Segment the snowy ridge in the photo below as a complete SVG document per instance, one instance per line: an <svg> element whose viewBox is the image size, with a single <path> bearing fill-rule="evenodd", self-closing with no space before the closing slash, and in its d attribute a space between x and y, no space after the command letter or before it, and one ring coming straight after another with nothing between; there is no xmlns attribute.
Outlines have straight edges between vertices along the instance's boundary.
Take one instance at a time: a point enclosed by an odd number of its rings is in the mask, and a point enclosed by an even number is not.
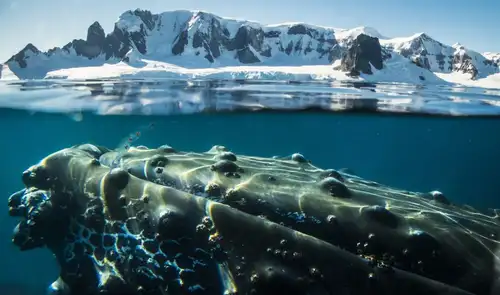
<svg viewBox="0 0 500 295"><path fill-rule="evenodd" d="M489 60L490 60L500 66L500 53L489 52L485 52L484 51L483 56Z"/></svg>
<svg viewBox="0 0 500 295"><path fill-rule="evenodd" d="M252 79L263 77L270 79L292 78L299 72L303 79L352 79L376 81L380 78L386 82L443 83L460 75L460 81L467 83L483 80L496 80L499 72L499 54L488 53L481 54L458 44L451 46L442 43L423 33L403 38L387 38L370 26L347 29L324 27L294 22L280 24L264 25L257 22L221 17L208 12L181 10L152 14L148 10L125 11L116 21L114 30L106 35L99 23L95 22L89 27L86 39L73 40L66 45L42 52L30 44L9 59L0 69L0 79L6 79L81 78L86 76L94 78L107 77L144 76L190 78L214 75L234 76Z"/></svg>
<svg viewBox="0 0 500 295"><path fill-rule="evenodd" d="M358 27L351 29L334 29L337 41L339 41L339 42L344 40L355 39L358 35L363 34L380 39L388 39L388 38L379 33L375 28L363 26L362 27Z"/></svg>

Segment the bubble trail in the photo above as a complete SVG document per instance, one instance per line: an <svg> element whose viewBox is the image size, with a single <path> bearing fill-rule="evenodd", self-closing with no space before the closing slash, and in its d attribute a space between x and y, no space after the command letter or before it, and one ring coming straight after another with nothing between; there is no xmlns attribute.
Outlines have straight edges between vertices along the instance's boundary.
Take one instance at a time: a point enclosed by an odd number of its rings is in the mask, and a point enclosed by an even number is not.
<svg viewBox="0 0 500 295"><path fill-rule="evenodd" d="M117 167L119 161L124 153L129 149L131 145L135 142L146 132L153 129L156 123L152 122L147 125L140 126L137 130L131 133L127 136L122 139L116 149L118 153L116 158L114 159L112 163L112 167Z"/></svg>

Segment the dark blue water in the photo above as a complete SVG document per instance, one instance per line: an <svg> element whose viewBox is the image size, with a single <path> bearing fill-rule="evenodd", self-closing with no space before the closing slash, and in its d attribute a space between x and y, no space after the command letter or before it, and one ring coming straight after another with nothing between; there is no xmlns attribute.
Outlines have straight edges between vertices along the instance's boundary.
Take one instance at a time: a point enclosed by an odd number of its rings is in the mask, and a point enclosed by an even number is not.
<svg viewBox="0 0 500 295"><path fill-rule="evenodd" d="M0 289L7 290L5 295L28 294L42 294L48 284L57 278L58 272L56 263L46 250L38 250L22 253L11 244L11 233L17 221L7 216L6 198L22 186L21 172L52 152L77 144L90 142L112 148L117 147L128 134L154 122L154 128L143 132L137 144L153 147L168 144L180 150L205 151L214 145L224 145L236 153L260 156L289 155L296 152L304 154L316 165L322 168L348 168L364 178L407 190L420 191L440 190L453 202L466 203L479 209L500 208L500 168L500 117L410 116L373 113L279 112L255 113L206 113L185 115L151 116L130 115L126 116L101 116L89 113L76 114L33 112L21 110L22 104L14 101L28 98L31 92L46 100L57 101L57 96L49 97L49 89L41 87L41 92L24 90L22 95L11 90L2 92L4 101L9 98L12 105L16 104L17 110L3 108L0 112L0 124L3 138L0 147L2 158L2 171L0 179L0 192L4 197L4 213L1 217L0 238L1 262ZM60 94L61 107L75 99L92 103L92 97L74 97L76 90L69 91L70 100ZM434 97L435 105L446 104ZM30 106L35 105L36 99L30 98ZM121 100L114 100L116 104L125 100L123 94Z"/></svg>

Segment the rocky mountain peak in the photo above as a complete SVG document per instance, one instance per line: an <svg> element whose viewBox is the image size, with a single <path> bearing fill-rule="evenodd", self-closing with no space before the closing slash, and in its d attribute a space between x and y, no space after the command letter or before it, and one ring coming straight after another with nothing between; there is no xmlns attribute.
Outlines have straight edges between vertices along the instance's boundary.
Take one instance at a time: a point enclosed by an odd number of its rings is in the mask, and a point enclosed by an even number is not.
<svg viewBox="0 0 500 295"><path fill-rule="evenodd" d="M428 41L435 42L437 41L424 32L419 32L421 33L418 33L414 35L416 37L413 39L424 41Z"/></svg>
<svg viewBox="0 0 500 295"><path fill-rule="evenodd" d="M40 54L41 52L38 48L31 43L28 43L25 47L16 54L11 57L6 63L17 62L21 68L26 68L27 64L26 60L28 59L30 55L35 54Z"/></svg>
<svg viewBox="0 0 500 295"><path fill-rule="evenodd" d="M135 16L139 17L149 30L151 30L153 29L158 18L158 15L153 15L150 11L146 10L137 9L132 12Z"/></svg>
<svg viewBox="0 0 500 295"><path fill-rule="evenodd" d="M87 36L86 40L88 44L93 45L98 45L102 46L104 43L106 36L104 30L100 24L100 23L96 21L88 28L87 32Z"/></svg>
<svg viewBox="0 0 500 295"><path fill-rule="evenodd" d="M384 47L394 51L409 59L418 66L433 72L447 73L452 72L458 72L470 74L473 79L478 77L485 76L498 71L498 68L493 63L488 61L481 55L473 51L469 50L462 45L457 43L452 46L446 45L434 39L425 33L420 33L407 38L398 38L382 41Z"/></svg>
<svg viewBox="0 0 500 295"><path fill-rule="evenodd" d="M27 44L21 51L30 51L37 54L41 52L36 46L31 43Z"/></svg>

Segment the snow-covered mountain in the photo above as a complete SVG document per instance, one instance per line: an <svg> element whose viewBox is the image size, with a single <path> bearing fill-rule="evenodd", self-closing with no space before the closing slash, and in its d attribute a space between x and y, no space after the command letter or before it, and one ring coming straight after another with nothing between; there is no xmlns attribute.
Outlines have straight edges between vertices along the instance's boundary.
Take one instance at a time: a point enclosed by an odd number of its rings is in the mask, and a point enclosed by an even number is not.
<svg viewBox="0 0 500 295"><path fill-rule="evenodd" d="M498 72L498 65L491 60L477 52L467 49L462 45L457 43L451 46L446 45L438 41L433 39L425 33L419 33L407 38L398 38L382 40L380 41L385 49L399 53L419 66L430 70L434 72L444 73L455 72L459 72L471 74L472 78L478 78L487 76Z"/></svg>
<svg viewBox="0 0 500 295"><path fill-rule="evenodd" d="M274 25L265 25L254 22L225 18L201 11L172 11L156 14L140 9L133 11L127 11L119 17L112 32L106 35L100 24L96 22L89 26L86 39L74 40L63 46L42 52L31 43L0 66L0 77L13 76L23 79L52 77L69 69L115 65L121 68L134 68L158 72L170 68L194 69L245 66L305 66L318 65L329 66L334 70L345 72L349 76L369 75L404 69L405 73L392 73L396 76L410 73L422 80L438 78L432 74L458 72L468 74L473 80L499 72L498 59L479 54L460 45L447 46L422 33L406 38L388 39L371 27L361 27L348 30L322 27L300 23L289 23Z"/></svg>

